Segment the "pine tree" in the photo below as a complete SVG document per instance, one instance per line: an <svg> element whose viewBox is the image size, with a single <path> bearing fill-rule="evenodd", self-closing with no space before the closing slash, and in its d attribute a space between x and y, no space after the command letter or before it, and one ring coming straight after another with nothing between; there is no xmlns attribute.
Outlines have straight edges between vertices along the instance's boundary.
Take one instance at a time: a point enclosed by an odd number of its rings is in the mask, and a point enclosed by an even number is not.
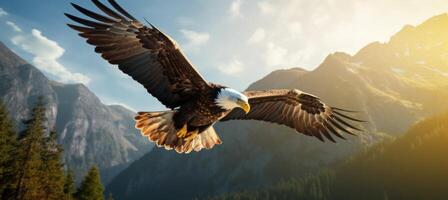
<svg viewBox="0 0 448 200"><path fill-rule="evenodd" d="M42 99L39 101L32 111L31 119L25 122L26 129L19 135L19 146L16 159L17 159L18 165L16 174L17 180L15 191L15 199L27 200L44 199L46 195L45 194L43 185L41 181L44 179L42 156L44 149L45 137L44 139L45 129L43 125L45 120L45 110Z"/></svg>
<svg viewBox="0 0 448 200"><path fill-rule="evenodd" d="M42 153L43 167L44 178L41 180L43 184L45 193L46 195L46 199L51 200L59 200L64 198L64 174L63 165L61 159L62 148L57 142L57 135L55 131L51 131L49 137L46 138L45 143L44 149Z"/></svg>
<svg viewBox="0 0 448 200"><path fill-rule="evenodd" d="M0 187L0 199L7 199L11 195L14 190L15 180L14 172L16 151L17 147L17 139L16 135L17 135L13 129L12 123L9 118L6 109L0 101L0 178L1 182Z"/></svg>
<svg viewBox="0 0 448 200"><path fill-rule="evenodd" d="M104 188L101 182L100 178L100 174L98 168L95 166L93 166L85 177L81 185L77 194L78 200L104 200L103 191L104 193Z"/></svg>
<svg viewBox="0 0 448 200"><path fill-rule="evenodd" d="M66 175L64 185L64 190L65 200L73 200L75 199L75 195L76 191L75 183L72 171L68 170Z"/></svg>
<svg viewBox="0 0 448 200"><path fill-rule="evenodd" d="M114 200L112 194L113 193L109 193L108 199L106 200Z"/></svg>

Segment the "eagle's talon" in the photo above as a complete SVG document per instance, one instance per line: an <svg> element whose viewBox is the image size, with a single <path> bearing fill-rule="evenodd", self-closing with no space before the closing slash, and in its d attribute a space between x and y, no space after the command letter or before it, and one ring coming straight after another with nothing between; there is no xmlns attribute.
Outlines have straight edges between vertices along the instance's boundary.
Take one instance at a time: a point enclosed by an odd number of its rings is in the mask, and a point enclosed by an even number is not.
<svg viewBox="0 0 448 200"><path fill-rule="evenodd" d="M194 139L195 139L198 134L198 130L194 130L196 131L191 132L188 136L184 138L184 141L190 141Z"/></svg>
<svg viewBox="0 0 448 200"><path fill-rule="evenodd" d="M180 128L176 134L179 138L185 138L187 135L188 130L187 129L187 125L185 124L181 129Z"/></svg>
<svg viewBox="0 0 448 200"><path fill-rule="evenodd" d="M186 142L193 140L195 138L197 138L195 137L199 134L195 132L195 133L190 134L188 137L184 138L184 141L188 141Z"/></svg>

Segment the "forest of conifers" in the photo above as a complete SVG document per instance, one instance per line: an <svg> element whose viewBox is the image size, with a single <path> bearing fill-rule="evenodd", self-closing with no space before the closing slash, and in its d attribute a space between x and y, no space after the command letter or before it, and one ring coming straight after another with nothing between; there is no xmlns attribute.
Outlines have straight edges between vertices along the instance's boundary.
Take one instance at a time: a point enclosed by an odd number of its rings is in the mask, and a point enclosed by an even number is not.
<svg viewBox="0 0 448 200"><path fill-rule="evenodd" d="M372 147L331 169L326 169L319 173L310 175L304 178L296 180L288 180L266 189L261 190L227 194L218 197L210 198L216 200L289 199L305 199L309 200L340 199L348 200L367 199L377 200L398 199L447 199L448 183L448 161L447 157L448 149L448 112L422 121L413 126L402 136L393 140L385 141Z"/></svg>
<svg viewBox="0 0 448 200"><path fill-rule="evenodd" d="M35 106L29 119L24 122L25 129L18 134L16 130L13 126L5 107L0 103L0 199L31 200L39 199L44 200L104 200L103 192L104 188L100 180L100 176L99 171L96 166L92 166L77 190L73 176L70 170L65 170L61 156L63 149L57 142L57 135L55 131L50 130L46 127L45 110L44 101L41 99ZM110 195L108 199L113 199Z"/></svg>

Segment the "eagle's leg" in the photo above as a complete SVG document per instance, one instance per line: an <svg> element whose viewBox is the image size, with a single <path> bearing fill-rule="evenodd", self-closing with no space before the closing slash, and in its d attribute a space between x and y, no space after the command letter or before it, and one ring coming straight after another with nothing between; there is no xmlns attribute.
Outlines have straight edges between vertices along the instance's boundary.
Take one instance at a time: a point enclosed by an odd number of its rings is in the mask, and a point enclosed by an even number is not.
<svg viewBox="0 0 448 200"><path fill-rule="evenodd" d="M184 141L189 141L195 139L199 132L199 129L195 129L194 131L190 132L188 136L184 138Z"/></svg>
<svg viewBox="0 0 448 200"><path fill-rule="evenodd" d="M188 132L187 128L187 124L184 124L181 129L178 130L176 134L179 138L184 138L186 137Z"/></svg>

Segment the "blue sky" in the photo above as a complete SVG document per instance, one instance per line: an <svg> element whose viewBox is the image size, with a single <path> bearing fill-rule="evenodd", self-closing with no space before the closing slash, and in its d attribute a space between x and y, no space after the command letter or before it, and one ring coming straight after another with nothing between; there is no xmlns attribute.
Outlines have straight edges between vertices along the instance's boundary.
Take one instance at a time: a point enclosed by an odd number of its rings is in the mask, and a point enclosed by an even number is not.
<svg viewBox="0 0 448 200"><path fill-rule="evenodd" d="M223 84L242 91L250 84L276 69L299 67L312 70L331 52L342 51L352 54L368 43L375 41L386 41L405 24L417 25L428 18L448 11L448 0L382 0L368 1L346 0L213 0L134 0L130 1L118 0L120 4L138 19L146 18L177 41L195 66L209 81ZM78 14L68 3L73 2L96 11L91 1L79 0L70 1L58 0L43 0L37 1L15 0L13 1L0 1L0 40L25 59L39 68L51 79L66 83L81 82L85 84L106 104L123 104L135 110L156 110L165 109L156 100L146 93L143 87L101 59L83 39L64 24L70 21L63 16L64 12Z"/></svg>

